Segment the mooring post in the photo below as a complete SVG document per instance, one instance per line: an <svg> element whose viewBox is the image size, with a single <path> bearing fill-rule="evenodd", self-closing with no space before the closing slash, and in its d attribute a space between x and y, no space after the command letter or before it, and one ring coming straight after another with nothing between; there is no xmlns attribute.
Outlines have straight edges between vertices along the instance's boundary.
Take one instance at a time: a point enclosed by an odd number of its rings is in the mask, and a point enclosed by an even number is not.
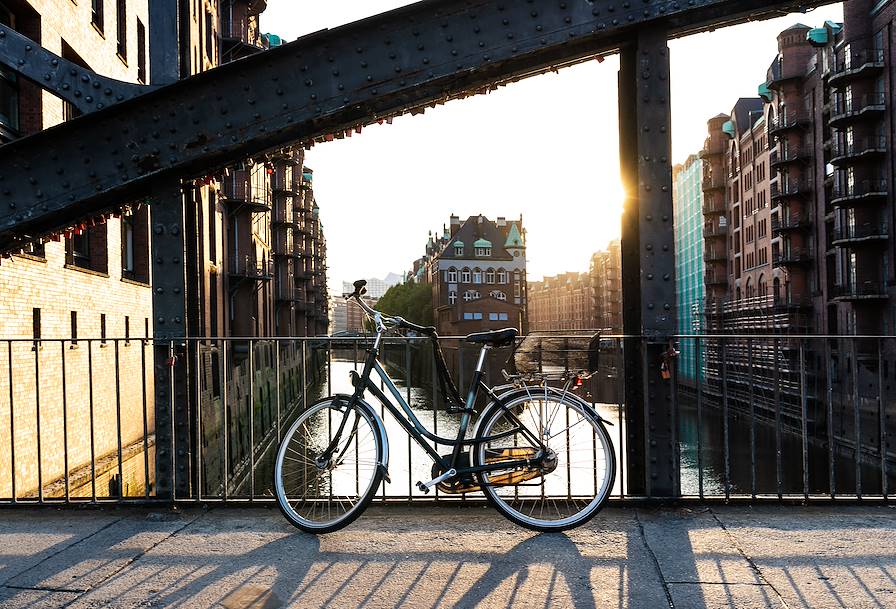
<svg viewBox="0 0 896 609"><path fill-rule="evenodd" d="M671 147L670 65L666 30L661 28L641 29L635 41L622 49L620 61L619 96L620 163L626 195L622 223L623 309L623 329L628 338L624 341L627 494L657 497L676 497L679 493L679 466L677 457L673 379L664 379L661 369L672 335L676 333Z"/></svg>
<svg viewBox="0 0 896 609"><path fill-rule="evenodd" d="M153 299L153 321L156 457L156 497L178 499L190 497L192 468L191 431L191 395L189 381L193 366L189 360L186 339L188 332L186 289L187 268L185 234L185 197L180 183L176 182L156 192L149 207L150 213Z"/></svg>

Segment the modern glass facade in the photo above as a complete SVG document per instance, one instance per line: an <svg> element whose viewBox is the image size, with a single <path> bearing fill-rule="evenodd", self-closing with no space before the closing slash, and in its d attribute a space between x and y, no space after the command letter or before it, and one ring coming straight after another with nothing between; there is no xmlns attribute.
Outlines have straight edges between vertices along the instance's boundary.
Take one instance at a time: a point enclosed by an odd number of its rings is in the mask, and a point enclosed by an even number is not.
<svg viewBox="0 0 896 609"><path fill-rule="evenodd" d="M705 295L704 283L703 200L701 180L703 161L693 154L684 164L676 166L673 171L674 231L676 266L676 301L679 334L699 334L703 328L703 307ZM679 379L686 381L695 382L696 351L694 341L681 341L678 368Z"/></svg>

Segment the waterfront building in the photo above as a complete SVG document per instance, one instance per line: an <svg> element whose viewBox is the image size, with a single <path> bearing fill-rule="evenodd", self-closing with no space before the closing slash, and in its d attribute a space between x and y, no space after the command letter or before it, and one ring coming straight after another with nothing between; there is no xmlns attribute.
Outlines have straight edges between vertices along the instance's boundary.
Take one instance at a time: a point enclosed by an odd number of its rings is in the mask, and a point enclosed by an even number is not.
<svg viewBox="0 0 896 609"><path fill-rule="evenodd" d="M423 256L414 262L406 278L414 281L430 283L433 287L433 318L440 335L462 335L484 330L515 327L522 333L528 332L525 231L522 220L508 220L502 216L493 221L482 215L472 216L462 222L459 216L453 215L438 237L430 234Z"/></svg>
<svg viewBox="0 0 896 609"><path fill-rule="evenodd" d="M704 281L705 268L703 234L703 202L702 181L703 161L695 155L691 155L683 164L676 165L673 170L674 235L676 268L676 305L679 334L700 334L704 328L703 309L705 296ZM693 341L682 341L680 346L679 379L690 382L696 380L698 374L697 363L697 352Z"/></svg>
<svg viewBox="0 0 896 609"><path fill-rule="evenodd" d="M606 332L617 334L621 333L623 324L622 319L623 311L622 290L621 243L618 239L609 242L606 249L597 252L592 255L589 271L593 299L591 327L600 329Z"/></svg>
<svg viewBox="0 0 896 609"><path fill-rule="evenodd" d="M540 331L555 331L588 329L593 328L593 295L589 273L568 272L557 276L545 277L542 281L529 283L528 290L529 302L528 312L529 330L533 332Z"/></svg>

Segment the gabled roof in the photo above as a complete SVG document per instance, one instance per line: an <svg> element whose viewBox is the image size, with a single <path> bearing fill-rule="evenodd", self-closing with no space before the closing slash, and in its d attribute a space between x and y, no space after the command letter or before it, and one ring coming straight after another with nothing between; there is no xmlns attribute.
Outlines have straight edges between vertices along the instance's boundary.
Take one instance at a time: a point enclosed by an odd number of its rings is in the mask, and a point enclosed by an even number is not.
<svg viewBox="0 0 896 609"><path fill-rule="evenodd" d="M513 222L508 233L507 238L504 244L505 248L514 247L514 248L523 247L523 242L522 237L518 228L516 222Z"/></svg>

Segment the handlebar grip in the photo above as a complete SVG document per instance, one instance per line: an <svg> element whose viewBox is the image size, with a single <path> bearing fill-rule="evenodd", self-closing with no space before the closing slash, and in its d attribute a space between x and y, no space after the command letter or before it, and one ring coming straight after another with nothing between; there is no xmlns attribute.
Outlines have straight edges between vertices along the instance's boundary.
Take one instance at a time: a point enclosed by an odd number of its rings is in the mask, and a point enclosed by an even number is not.
<svg viewBox="0 0 896 609"><path fill-rule="evenodd" d="M424 326L418 325L408 321L401 317L396 316L395 319L399 326L408 329L418 332L422 334L430 335L436 332L436 328L432 326Z"/></svg>

